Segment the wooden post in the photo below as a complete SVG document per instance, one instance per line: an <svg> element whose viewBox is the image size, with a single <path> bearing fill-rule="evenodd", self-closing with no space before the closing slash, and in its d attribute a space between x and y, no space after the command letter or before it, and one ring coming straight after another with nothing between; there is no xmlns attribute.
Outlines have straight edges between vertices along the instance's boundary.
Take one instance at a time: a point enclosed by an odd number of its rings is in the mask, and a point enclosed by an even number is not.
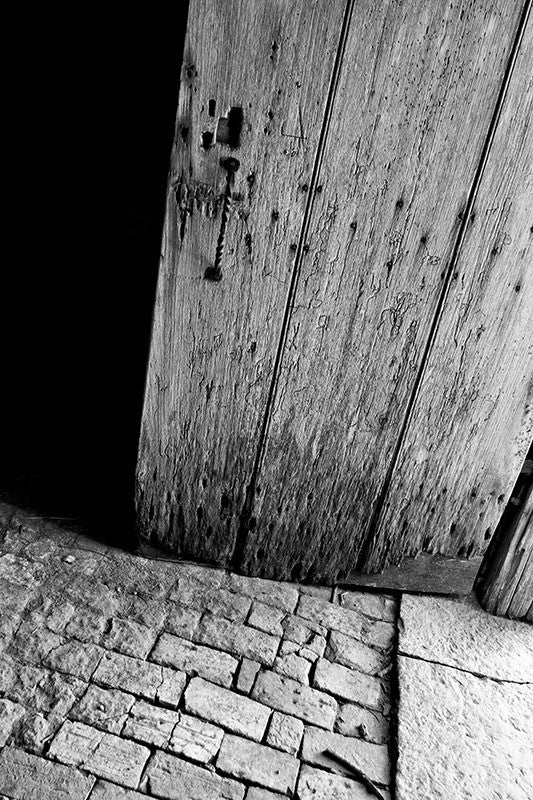
<svg viewBox="0 0 533 800"><path fill-rule="evenodd" d="M488 552L478 580L477 589L480 602L487 611L502 616L533 622L533 461L528 460L522 474L527 476L528 482L521 486L521 490L518 494L518 506L510 504L508 513L504 515L501 526L503 530L500 536L496 535L494 545Z"/></svg>

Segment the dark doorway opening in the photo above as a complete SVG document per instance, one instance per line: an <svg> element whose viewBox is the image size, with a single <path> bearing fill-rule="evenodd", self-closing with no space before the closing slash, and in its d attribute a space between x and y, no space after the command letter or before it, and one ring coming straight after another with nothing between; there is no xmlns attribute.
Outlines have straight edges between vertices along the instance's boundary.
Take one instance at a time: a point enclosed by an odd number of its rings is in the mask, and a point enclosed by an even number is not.
<svg viewBox="0 0 533 800"><path fill-rule="evenodd" d="M117 544L129 544L132 538L134 471L164 209L165 187L176 109L187 5L184 1L164 10L129 7L120 19L94 9L70 18L58 10L21 11L10 20L11 54L8 123L10 144L7 150L9 219L6 227L7 253L2 272L2 412L0 420L0 499L34 508L40 513L93 527Z"/></svg>

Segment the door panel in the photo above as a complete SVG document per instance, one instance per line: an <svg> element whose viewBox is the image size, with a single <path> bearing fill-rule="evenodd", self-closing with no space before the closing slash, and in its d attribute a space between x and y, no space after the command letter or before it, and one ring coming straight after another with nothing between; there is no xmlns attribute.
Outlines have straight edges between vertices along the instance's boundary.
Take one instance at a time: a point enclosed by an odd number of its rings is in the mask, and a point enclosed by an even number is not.
<svg viewBox="0 0 533 800"><path fill-rule="evenodd" d="M378 4L368 1L355 4L318 185L307 241L310 250L301 264L260 474L254 516L245 551L245 570L282 578L334 580L354 569L388 472L423 356L461 223L461 216L479 161L521 12L518 4L502 17L494 0L431 4L423 0ZM378 556L372 563L376 570L384 565ZM412 468L408 459L403 466L408 475Z"/></svg>
<svg viewBox="0 0 533 800"><path fill-rule="evenodd" d="M325 0L297 5L287 0L191 0L174 147L172 152L165 223L137 470L137 506L140 532L179 553L226 564L231 555L247 484L251 475L285 308L292 267L308 194L304 190L312 172L345 11L345 0ZM219 159L230 156L241 161L235 177L233 209L228 221L220 282L205 280L205 269L213 266L220 229L227 174Z"/></svg>
<svg viewBox="0 0 533 800"><path fill-rule="evenodd" d="M530 21L520 50L475 205L475 219L470 226L450 288L411 419L397 462L368 564L369 568L420 551L470 557L483 553L503 511L533 437L533 125L533 26Z"/></svg>

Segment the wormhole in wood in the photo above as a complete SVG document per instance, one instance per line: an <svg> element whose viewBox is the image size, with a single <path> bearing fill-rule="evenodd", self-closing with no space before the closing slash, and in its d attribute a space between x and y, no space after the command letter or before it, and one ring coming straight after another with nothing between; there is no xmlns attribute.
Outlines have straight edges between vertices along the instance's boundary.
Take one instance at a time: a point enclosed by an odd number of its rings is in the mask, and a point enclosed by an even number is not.
<svg viewBox="0 0 533 800"><path fill-rule="evenodd" d="M201 136L202 140L202 145L203 149L207 150L213 145L213 141L214 137L213 133L209 131L204 131Z"/></svg>
<svg viewBox="0 0 533 800"><path fill-rule="evenodd" d="M214 117L215 116L216 106L216 100L214 99L210 99L208 105L208 112L210 117Z"/></svg>
<svg viewBox="0 0 533 800"><path fill-rule="evenodd" d="M228 112L226 117L220 117L218 123L216 133L216 142L229 145L233 149L239 147L243 121L243 111L241 107L231 107Z"/></svg>

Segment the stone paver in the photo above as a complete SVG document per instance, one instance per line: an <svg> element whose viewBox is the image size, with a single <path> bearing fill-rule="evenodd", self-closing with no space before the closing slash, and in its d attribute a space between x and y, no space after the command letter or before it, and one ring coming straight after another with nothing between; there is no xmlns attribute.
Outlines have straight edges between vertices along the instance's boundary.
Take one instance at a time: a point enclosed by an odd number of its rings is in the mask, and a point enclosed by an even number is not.
<svg viewBox="0 0 533 800"><path fill-rule="evenodd" d="M334 723L338 707L335 699L327 694L306 686L290 678L278 675L274 672L264 672L259 674L252 692L252 697L270 707L322 727L332 728Z"/></svg>
<svg viewBox="0 0 533 800"><path fill-rule="evenodd" d="M330 798L334 800L371 800L372 796L362 784L354 779L309 767L304 765L301 770L298 782L297 791L298 800L314 800ZM421 796L416 800L429 800L429 796ZM411 800L415 800L414 796Z"/></svg>
<svg viewBox="0 0 533 800"><path fill-rule="evenodd" d="M238 657L243 656L267 665L272 665L275 659L279 644L279 638L239 623L233 623L209 614L204 616L200 624L197 635L198 641L204 644L230 653Z"/></svg>
<svg viewBox="0 0 533 800"><path fill-rule="evenodd" d="M138 744L98 730L81 723L66 721L50 746L49 755L61 763L80 767L91 773L130 788L137 788L142 772L150 753L147 748Z"/></svg>
<svg viewBox="0 0 533 800"><path fill-rule="evenodd" d="M150 794L170 800L244 800L245 786L238 782L216 774L204 768L190 763L178 757L158 751L148 764L142 788Z"/></svg>
<svg viewBox="0 0 533 800"><path fill-rule="evenodd" d="M300 765L299 761L294 757L271 748L227 733L223 741L217 760L217 767L224 773L238 779L257 783L268 789L276 790L285 794L291 793L294 789Z"/></svg>
<svg viewBox="0 0 533 800"><path fill-rule="evenodd" d="M323 659L319 659L316 665L313 684L316 688L329 692L339 698L361 704L370 708L381 709L383 705L383 695L381 683L378 678L363 673Z"/></svg>
<svg viewBox="0 0 533 800"><path fill-rule="evenodd" d="M185 707L187 711L209 721L254 740L260 741L264 733L271 713L269 708L255 701L208 682L200 678L193 678L185 692Z"/></svg>
<svg viewBox="0 0 533 800"><path fill-rule="evenodd" d="M159 639L150 657L152 661L179 669L191 675L197 675L225 687L230 687L239 662L232 656L227 653L215 650L206 646L198 645L174 635L164 633Z"/></svg>
<svg viewBox="0 0 533 800"><path fill-rule="evenodd" d="M401 620L399 642L399 652L463 669L474 673L502 680L528 682L533 682L533 626L507 619L492 616L479 607L475 600L471 599L462 602L439 597L416 596L407 594L402 597L400 616Z"/></svg>
<svg viewBox="0 0 533 800"><path fill-rule="evenodd" d="M302 721L294 717L278 712L274 712L271 719L266 740L267 744L295 756L298 753L304 731L304 725Z"/></svg>
<svg viewBox="0 0 533 800"><path fill-rule="evenodd" d="M400 705L399 709L397 795L398 800L411 800L415 797L430 797L434 800L462 800L469 797L478 800L529 800L533 795L533 686L487 680L454 668L399 656Z"/></svg>
<svg viewBox="0 0 533 800"><path fill-rule="evenodd" d="M196 762L205 763L211 762L219 750L225 732L220 728L196 717L180 713L180 719L173 731L168 748L172 753L191 759Z"/></svg>
<svg viewBox="0 0 533 800"><path fill-rule="evenodd" d="M200 565L131 555L13 510L7 512L8 526L16 519L16 531L6 530L6 507L0 504L0 581L7 595L0 617L0 749L0 800L138 800L151 797L172 800L274 800L297 795L298 780L305 799L336 800L352 781L320 761L320 747L327 746L363 760L373 751L379 764L382 750L369 750L388 741L388 718L375 709L362 707L375 703L376 672L383 676L386 700L390 651L394 636L395 609L389 598L247 577Z"/></svg>
<svg viewBox="0 0 533 800"><path fill-rule="evenodd" d="M14 800L69 800L86 800L95 779L72 768L42 758L11 747L5 747L0 753L0 791Z"/></svg>
<svg viewBox="0 0 533 800"><path fill-rule="evenodd" d="M388 750L387 746L375 744L353 737L344 736L317 728L307 727L304 734L301 757L303 761L314 765L331 769L337 772L344 772L345 770L329 758L323 755L324 750L328 750L354 764L369 778L374 782L384 785L389 783L390 773Z"/></svg>

